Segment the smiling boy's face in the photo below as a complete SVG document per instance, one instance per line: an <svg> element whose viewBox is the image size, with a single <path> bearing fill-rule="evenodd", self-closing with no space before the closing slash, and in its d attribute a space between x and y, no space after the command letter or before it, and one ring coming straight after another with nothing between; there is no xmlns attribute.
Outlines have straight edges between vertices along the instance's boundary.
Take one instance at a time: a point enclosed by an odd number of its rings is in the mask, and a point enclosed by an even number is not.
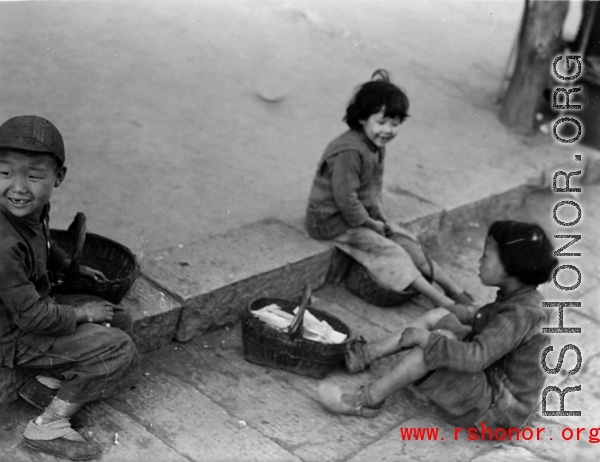
<svg viewBox="0 0 600 462"><path fill-rule="evenodd" d="M66 166L58 167L56 159L49 154L35 154L12 150L0 150L0 208L18 218L31 218L38 221L42 210L50 200L54 188L59 186L66 174Z"/></svg>

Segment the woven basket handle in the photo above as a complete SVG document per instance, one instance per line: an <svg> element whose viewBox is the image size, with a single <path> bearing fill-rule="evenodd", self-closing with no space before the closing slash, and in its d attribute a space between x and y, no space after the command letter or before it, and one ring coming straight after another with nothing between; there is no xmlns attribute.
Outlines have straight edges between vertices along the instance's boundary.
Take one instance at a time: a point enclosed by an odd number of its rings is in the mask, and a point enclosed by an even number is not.
<svg viewBox="0 0 600 462"><path fill-rule="evenodd" d="M288 330L289 335L293 339L301 335L303 323L304 313L309 303L312 291L311 287L310 285L306 285L303 290L300 303L299 308L294 319L291 324Z"/></svg>
<svg viewBox="0 0 600 462"><path fill-rule="evenodd" d="M74 254L71 257L71 262L65 280L65 284L73 282L79 273L79 260L80 260L85 242L86 232L86 218L83 212L78 212L67 230L75 234L76 241Z"/></svg>

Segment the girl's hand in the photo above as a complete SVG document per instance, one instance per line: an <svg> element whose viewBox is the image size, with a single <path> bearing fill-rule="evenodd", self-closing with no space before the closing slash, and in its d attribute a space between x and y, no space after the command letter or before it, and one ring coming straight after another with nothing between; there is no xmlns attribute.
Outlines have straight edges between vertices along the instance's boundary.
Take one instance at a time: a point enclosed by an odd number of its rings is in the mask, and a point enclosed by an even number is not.
<svg viewBox="0 0 600 462"><path fill-rule="evenodd" d="M388 234L398 234L410 237L411 238L416 240L417 238L416 236L405 228L397 224L392 222L388 222L386 225Z"/></svg>
<svg viewBox="0 0 600 462"><path fill-rule="evenodd" d="M457 339L456 335L452 332L448 330L440 329L438 329L434 331L434 332L442 335L447 338L452 339Z"/></svg>
<svg viewBox="0 0 600 462"><path fill-rule="evenodd" d="M95 302L89 302L75 308L77 321L80 323L83 322L94 323L111 322L114 314L114 305L107 301L99 302L93 301Z"/></svg>
<svg viewBox="0 0 600 462"><path fill-rule="evenodd" d="M84 265L80 265L79 270L79 274L82 276L99 281L106 281L108 280L104 274L100 271L90 267Z"/></svg>
<svg viewBox="0 0 600 462"><path fill-rule="evenodd" d="M378 220L374 220L370 218L369 218L367 222L365 222L365 226L373 230L379 234L384 235L385 237L386 224L383 222Z"/></svg>
<svg viewBox="0 0 600 462"><path fill-rule="evenodd" d="M429 339L430 333L429 331L424 329L413 327L407 327L403 332L398 344L400 348L408 348L416 346L424 347L427 343Z"/></svg>

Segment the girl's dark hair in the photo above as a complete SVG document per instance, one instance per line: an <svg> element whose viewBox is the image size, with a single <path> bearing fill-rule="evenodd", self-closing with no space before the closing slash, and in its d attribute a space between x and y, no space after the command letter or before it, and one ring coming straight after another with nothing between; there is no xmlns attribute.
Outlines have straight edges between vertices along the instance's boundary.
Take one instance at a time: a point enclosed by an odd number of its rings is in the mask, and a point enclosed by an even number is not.
<svg viewBox="0 0 600 462"><path fill-rule="evenodd" d="M548 282L554 269L559 261L554 257L553 248L543 229L539 225L535 224L513 221L495 221L489 229L488 235L494 239L498 245L499 256L506 272L510 276L515 277L525 284L536 285Z"/></svg>
<svg viewBox="0 0 600 462"><path fill-rule="evenodd" d="M351 129L358 130L362 129L361 121L368 119L371 115L380 111L382 107L385 107L385 117L395 118L399 118L401 123L408 116L409 100L403 91L395 85L390 82L389 75L386 70L380 69L374 72L370 81L360 86L346 109L346 114L343 119Z"/></svg>

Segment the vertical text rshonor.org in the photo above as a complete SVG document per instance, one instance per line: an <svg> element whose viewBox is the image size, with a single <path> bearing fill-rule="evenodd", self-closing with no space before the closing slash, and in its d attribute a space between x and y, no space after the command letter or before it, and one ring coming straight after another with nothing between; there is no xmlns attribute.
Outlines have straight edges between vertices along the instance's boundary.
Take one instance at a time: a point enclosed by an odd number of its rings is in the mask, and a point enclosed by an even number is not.
<svg viewBox="0 0 600 462"><path fill-rule="evenodd" d="M569 199L557 202L553 209L553 218L556 224L566 228L562 233L553 235L558 239L570 239L567 243L554 252L555 257L581 257L581 252L564 252L567 248L574 244L582 238L580 234L566 234L567 230L580 222L582 215L582 209L576 201ZM542 416L581 416L581 410L565 410L565 394L581 391L581 384L575 386L567 387L561 390L558 386L546 386L542 393ZM582 72L582 56L578 55L556 57L552 65L552 71L555 78L560 82L574 83L580 76ZM554 122L552 132L555 139L561 143L576 143L582 135L582 123L576 118L569 115L560 118ZM553 284L562 291L571 291L580 286L582 278L581 272L575 265L567 264L560 264L553 273ZM561 348L555 368L549 368L546 362L547 355L554 350L550 345L543 350L541 357L541 363L544 370L547 374L556 374L561 370L564 357L567 352L571 350L576 354L577 361L575 366L568 371L568 375L575 375L581 369L582 357L580 349L574 343L569 343ZM572 301L542 302L543 307L553 307L558 308L558 327L542 327L543 333L556 334L581 334L581 327L564 327L564 308L580 307L582 302ZM575 87L569 84L569 88L561 87L555 88L553 92L553 109L558 110L576 111L581 109L581 104L570 104L570 94L581 92L581 86ZM581 188L570 186L571 177L581 175L581 170L567 172L561 170L554 172L552 189L554 193L566 194L581 193ZM547 410L547 395L551 392L558 393L560 400L560 410ZM558 282L557 277L562 271L573 273L576 277L576 281L570 285L563 285ZM559 134L559 129L565 124L573 124L577 131L574 136L566 138ZM565 57L564 66L568 72L573 64L577 64L577 71L565 76L557 70L557 64ZM569 221L563 221L557 216L560 209L577 216ZM575 162L582 162L581 154L574 154ZM560 95L563 104L557 104L557 99Z"/></svg>

